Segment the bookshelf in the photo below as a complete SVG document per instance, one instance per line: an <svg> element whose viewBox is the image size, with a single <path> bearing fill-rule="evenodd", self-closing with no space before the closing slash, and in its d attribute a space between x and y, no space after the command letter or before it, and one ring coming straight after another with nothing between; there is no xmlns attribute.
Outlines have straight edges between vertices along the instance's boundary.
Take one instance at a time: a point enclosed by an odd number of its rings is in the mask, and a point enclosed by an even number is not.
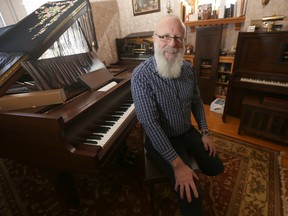
<svg viewBox="0 0 288 216"><path fill-rule="evenodd" d="M220 98L225 99L227 94L229 79L233 71L234 61L234 57L230 56L221 56L219 57L218 68L216 74L216 79L215 96L216 98Z"/></svg>

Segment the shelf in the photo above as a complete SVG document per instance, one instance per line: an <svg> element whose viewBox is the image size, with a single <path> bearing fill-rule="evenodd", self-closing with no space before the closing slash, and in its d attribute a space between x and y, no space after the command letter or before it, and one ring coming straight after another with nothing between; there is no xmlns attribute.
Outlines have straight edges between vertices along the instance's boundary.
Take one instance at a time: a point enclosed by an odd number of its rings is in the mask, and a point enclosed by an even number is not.
<svg viewBox="0 0 288 216"><path fill-rule="evenodd" d="M228 85L228 82L221 82L217 81L216 83L220 85Z"/></svg>
<svg viewBox="0 0 288 216"><path fill-rule="evenodd" d="M191 32L194 32L196 26L206 26L221 25L234 24L235 26L235 30L240 30L241 28L241 24L245 22L245 17L243 16L241 17L234 17L230 18L214 19L202 20L192 21L184 22L185 26L191 27L190 28Z"/></svg>
<svg viewBox="0 0 288 216"><path fill-rule="evenodd" d="M219 56L219 60L220 62L229 63L233 63L234 61L234 56Z"/></svg>
<svg viewBox="0 0 288 216"><path fill-rule="evenodd" d="M231 72L229 71L216 71L219 73L227 74L231 74Z"/></svg>
<svg viewBox="0 0 288 216"><path fill-rule="evenodd" d="M212 65L201 65L201 68L208 69L212 68Z"/></svg>
<svg viewBox="0 0 288 216"><path fill-rule="evenodd" d="M225 99L227 97L223 95L216 94L215 97L218 98Z"/></svg>

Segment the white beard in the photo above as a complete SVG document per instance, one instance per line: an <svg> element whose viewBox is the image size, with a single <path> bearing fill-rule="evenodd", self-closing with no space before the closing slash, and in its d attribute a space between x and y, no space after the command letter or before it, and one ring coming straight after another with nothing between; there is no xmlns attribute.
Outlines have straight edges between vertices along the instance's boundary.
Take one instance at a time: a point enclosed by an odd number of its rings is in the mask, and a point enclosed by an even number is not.
<svg viewBox="0 0 288 216"><path fill-rule="evenodd" d="M164 53L165 49L169 49L175 51L175 48L167 48L159 49L155 43L155 56L158 72L162 77L170 79L179 77L181 73L181 69L183 62L183 57L184 51L181 51L179 48L178 52L173 60L169 61L165 58Z"/></svg>

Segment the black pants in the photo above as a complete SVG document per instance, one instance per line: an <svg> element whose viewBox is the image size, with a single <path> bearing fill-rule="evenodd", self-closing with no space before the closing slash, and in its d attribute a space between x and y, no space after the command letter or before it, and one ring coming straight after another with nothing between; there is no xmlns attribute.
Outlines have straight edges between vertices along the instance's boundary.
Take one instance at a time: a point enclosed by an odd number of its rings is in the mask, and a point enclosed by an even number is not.
<svg viewBox="0 0 288 216"><path fill-rule="evenodd" d="M189 131L179 136L169 138L172 146L178 154L187 165L191 167L191 162L188 155L193 155L201 171L205 174L211 176L219 175L224 171L224 167L222 162L218 156L209 156L209 151L205 151L201 135L192 125ZM180 194L181 193L177 192L178 201L180 210L182 216L200 216L204 215L203 211L202 202L202 194L199 182L195 179L194 181L198 190L199 194L198 198L193 197L191 202L189 203L186 198L182 199L180 198ZM147 152L149 156L153 158L166 175L168 178L174 191L175 182L175 178L173 169L169 163L154 149L151 142L146 135L145 142L145 147Z"/></svg>

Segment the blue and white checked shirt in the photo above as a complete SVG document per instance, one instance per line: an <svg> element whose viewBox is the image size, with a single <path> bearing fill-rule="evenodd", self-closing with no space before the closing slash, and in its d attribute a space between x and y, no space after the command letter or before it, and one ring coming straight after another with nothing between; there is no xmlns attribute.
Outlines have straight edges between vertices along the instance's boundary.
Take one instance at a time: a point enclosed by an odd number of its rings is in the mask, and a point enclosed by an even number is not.
<svg viewBox="0 0 288 216"><path fill-rule="evenodd" d="M185 61L183 63L181 77L174 79L168 79L160 76L157 71L156 62L154 57L150 57L147 61L143 62L133 70L131 82L131 87L132 95L138 120L142 125L147 135L150 139L155 149L169 162L175 159L178 155L172 147L168 139L168 137L178 136L188 131L191 125L191 110L200 129L206 129L207 127L205 115L203 107L203 103L199 92L196 73L191 64Z"/></svg>

